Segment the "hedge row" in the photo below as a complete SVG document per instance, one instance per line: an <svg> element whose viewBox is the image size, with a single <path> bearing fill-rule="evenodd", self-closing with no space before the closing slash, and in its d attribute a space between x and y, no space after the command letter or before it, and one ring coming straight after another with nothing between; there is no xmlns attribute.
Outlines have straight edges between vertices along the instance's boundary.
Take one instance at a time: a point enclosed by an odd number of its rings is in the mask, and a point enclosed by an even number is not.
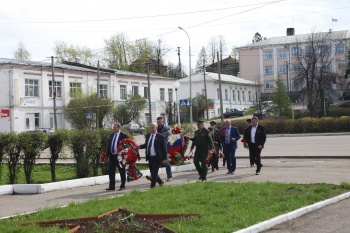
<svg viewBox="0 0 350 233"><path fill-rule="evenodd" d="M310 133L318 133L341 132L350 132L350 116L343 116L338 118L333 117L313 118L308 117L300 119L295 119L295 120L283 118L267 118L259 121L260 124L264 125L268 134L287 134ZM231 124L237 127L240 133L243 134L244 130L248 125L245 120L234 120ZM220 124L217 125L220 127Z"/></svg>

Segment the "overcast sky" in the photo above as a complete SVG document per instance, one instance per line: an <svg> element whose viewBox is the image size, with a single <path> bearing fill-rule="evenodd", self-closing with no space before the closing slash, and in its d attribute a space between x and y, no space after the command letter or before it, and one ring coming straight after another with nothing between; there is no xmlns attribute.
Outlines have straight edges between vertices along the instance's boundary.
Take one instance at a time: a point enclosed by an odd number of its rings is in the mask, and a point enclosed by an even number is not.
<svg viewBox="0 0 350 233"><path fill-rule="evenodd" d="M155 41L160 37L170 50L165 58L166 63L169 61L177 64L178 59L176 49L181 46L181 61L188 70L189 58L189 41L185 32L178 29L179 25L186 30L190 38L192 67L194 69L201 47L206 47L211 38L222 35L226 42L227 49L223 56L227 57L231 52L232 46L241 46L251 43L253 37L256 32L267 38L285 35L287 27L294 27L296 34L302 34L309 33L313 30L317 32L327 31L333 27L333 31L342 30L350 30L350 0L213 0L97 0L62 0L58 1L42 0L0 0L0 58L12 58L19 42L23 42L30 53L33 61L42 61L53 55L54 41L64 41L70 44L84 45L95 51L102 51L105 45L104 40L118 33L124 32L132 42L143 37ZM337 19L338 22L332 23L332 18Z"/></svg>

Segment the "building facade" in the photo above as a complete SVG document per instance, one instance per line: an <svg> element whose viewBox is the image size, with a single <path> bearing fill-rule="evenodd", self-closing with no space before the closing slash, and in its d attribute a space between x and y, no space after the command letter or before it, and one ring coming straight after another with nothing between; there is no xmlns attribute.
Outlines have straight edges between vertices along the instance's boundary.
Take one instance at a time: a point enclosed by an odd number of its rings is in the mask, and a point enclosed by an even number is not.
<svg viewBox="0 0 350 233"><path fill-rule="evenodd" d="M191 85L188 77L178 80L180 87L178 91L178 99L180 100L189 99L190 95L190 85L192 92L192 99L198 94L196 93L205 95L205 89L207 93L207 99L213 100L214 105L209 107L208 112L208 118L219 117L221 112L220 109L220 90L219 83L220 85L219 77L217 73L212 73L206 72L205 75L202 73L191 76ZM255 82L237 77L231 75L221 74L221 92L223 104L223 108L224 112L228 109L235 108L248 109L256 104L256 94L258 86ZM206 80L206 89L204 84L204 80Z"/></svg>
<svg viewBox="0 0 350 233"><path fill-rule="evenodd" d="M85 94L92 90L97 90L97 80L99 79L99 93L101 97L108 97L115 101L116 105L124 101L127 94L132 93L147 97L145 91L148 87L148 82L147 75L142 74L109 69L101 69L98 71L96 67L82 65L78 63L60 64L54 64L54 84L52 77L52 63L13 60L0 58L0 81L2 88L0 95L0 132L20 132L28 130L36 130L40 128L54 128L53 91L55 89L56 97L56 107L57 129L71 129L70 125L65 119L63 112L63 107L67 105L72 97L74 90L79 89ZM175 96L173 87L174 79L166 78L162 77L150 76L152 116L153 121L158 115L165 115L166 113L163 107L165 102L175 100ZM136 123L141 123L148 124L148 102L144 110L140 113L140 117ZM105 119L104 123L105 127L110 127L113 120L109 119Z"/></svg>
<svg viewBox="0 0 350 233"><path fill-rule="evenodd" d="M306 54L309 48L310 34L295 35L294 28L287 28L287 36L269 38L262 41L238 48L239 51L240 77L246 79L257 82L261 84L263 93L272 93L278 76L279 74L288 91L297 91L298 88L293 81L300 69L300 65L296 58L302 54ZM327 32L314 33L318 37L326 40L325 46L329 53L330 69L337 74L337 79L334 83L334 89L346 88L347 82L344 78L347 65L347 53L349 48L350 36L350 30L338 31L331 31Z"/></svg>

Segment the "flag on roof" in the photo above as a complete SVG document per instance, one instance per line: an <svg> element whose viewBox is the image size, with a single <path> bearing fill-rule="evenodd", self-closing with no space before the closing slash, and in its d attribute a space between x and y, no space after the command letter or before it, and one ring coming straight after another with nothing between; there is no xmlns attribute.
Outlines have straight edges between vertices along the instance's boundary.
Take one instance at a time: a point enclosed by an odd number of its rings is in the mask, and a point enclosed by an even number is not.
<svg viewBox="0 0 350 233"><path fill-rule="evenodd" d="M338 20L333 18L332 17L332 22L338 22Z"/></svg>

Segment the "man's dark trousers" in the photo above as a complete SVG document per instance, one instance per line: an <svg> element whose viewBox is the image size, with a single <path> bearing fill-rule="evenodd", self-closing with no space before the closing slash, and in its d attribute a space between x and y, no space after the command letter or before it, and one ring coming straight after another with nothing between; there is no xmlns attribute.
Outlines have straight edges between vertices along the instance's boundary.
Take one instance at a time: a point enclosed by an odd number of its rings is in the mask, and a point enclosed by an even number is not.
<svg viewBox="0 0 350 233"><path fill-rule="evenodd" d="M122 183L121 182L120 188L125 188L126 173L125 168L122 167L119 162L116 155L111 154L109 160L109 169L108 167L109 174L109 178L110 182L109 184L109 188L114 190L115 188L115 179L116 167L118 167L118 171L119 171Z"/></svg>

